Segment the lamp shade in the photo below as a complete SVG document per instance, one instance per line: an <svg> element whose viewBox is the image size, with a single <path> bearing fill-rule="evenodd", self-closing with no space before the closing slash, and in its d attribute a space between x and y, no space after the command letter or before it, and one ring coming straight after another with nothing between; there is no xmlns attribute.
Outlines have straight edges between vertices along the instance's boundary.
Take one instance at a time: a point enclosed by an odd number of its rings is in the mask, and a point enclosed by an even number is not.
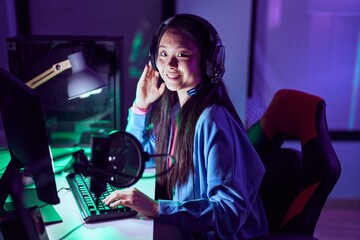
<svg viewBox="0 0 360 240"><path fill-rule="evenodd" d="M70 62L72 70L72 74L69 80L67 89L68 93L68 98L71 99L79 97L82 95L101 88L107 85L106 81L99 76L96 72L87 66L84 56L82 52L76 52L76 53L69 55L68 58Z"/></svg>

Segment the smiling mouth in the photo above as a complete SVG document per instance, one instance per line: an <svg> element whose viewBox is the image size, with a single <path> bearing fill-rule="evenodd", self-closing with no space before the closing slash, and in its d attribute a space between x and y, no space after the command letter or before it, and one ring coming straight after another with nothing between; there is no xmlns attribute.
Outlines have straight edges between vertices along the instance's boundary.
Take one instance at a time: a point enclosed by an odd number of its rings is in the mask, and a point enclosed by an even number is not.
<svg viewBox="0 0 360 240"><path fill-rule="evenodd" d="M165 75L170 79L176 79L180 77L182 75L178 74L173 74L169 73Z"/></svg>

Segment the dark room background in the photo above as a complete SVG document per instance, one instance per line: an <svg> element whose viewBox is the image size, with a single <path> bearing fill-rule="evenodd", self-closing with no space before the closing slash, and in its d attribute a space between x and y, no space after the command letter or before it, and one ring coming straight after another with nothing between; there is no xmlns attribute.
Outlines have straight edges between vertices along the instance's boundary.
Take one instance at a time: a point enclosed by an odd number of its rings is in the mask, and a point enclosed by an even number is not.
<svg viewBox="0 0 360 240"><path fill-rule="evenodd" d="M6 38L21 34L54 35L122 36L124 41L121 79L123 86L122 93L122 120L126 119L126 111L134 99L136 82L146 62L149 43L160 21L174 13L195 13L208 19L218 30L226 49L226 72L224 77L231 96L241 117L248 126L259 117L267 106L273 94L280 88L295 88L319 95L326 99L329 118L329 127L335 130L355 132L360 130L359 58L360 0L244 0L210 1L194 0L138 0L76 1L66 0L58 1L36 0L0 0L0 67L9 69ZM359 139L346 139L334 140L334 145L342 165L342 174L331 196L333 198L360 199L360 187L356 185L360 180L360 146Z"/></svg>

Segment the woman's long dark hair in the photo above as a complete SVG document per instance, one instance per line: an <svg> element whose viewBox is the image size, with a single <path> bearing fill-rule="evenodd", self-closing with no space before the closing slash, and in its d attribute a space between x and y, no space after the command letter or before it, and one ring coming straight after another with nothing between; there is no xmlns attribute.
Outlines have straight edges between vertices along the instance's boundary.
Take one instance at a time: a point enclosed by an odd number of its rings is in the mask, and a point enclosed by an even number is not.
<svg viewBox="0 0 360 240"><path fill-rule="evenodd" d="M172 190L177 184L180 186L185 184L190 174L194 171L193 161L194 141L195 127L199 117L205 108L215 104L225 107L241 125L241 121L229 97L222 79L214 83L209 83L207 78L203 78L202 86L196 94L190 97L180 109L176 118L177 128L177 135L173 154L176 160L176 164L168 174L158 177L158 183L165 188L169 197L172 197ZM165 153L169 151L169 146L171 122L171 109L179 102L177 93L166 89L162 96L153 108L151 121L154 126L157 141L156 144L156 153ZM205 55L209 48L209 35L203 32L207 29L202 28L199 32L199 27L192 21L178 20L180 21L173 21L167 28L175 28L180 32L190 41L194 41L200 49L201 53L201 59L203 60ZM164 160L157 163L157 170L162 172L167 170L167 164Z"/></svg>

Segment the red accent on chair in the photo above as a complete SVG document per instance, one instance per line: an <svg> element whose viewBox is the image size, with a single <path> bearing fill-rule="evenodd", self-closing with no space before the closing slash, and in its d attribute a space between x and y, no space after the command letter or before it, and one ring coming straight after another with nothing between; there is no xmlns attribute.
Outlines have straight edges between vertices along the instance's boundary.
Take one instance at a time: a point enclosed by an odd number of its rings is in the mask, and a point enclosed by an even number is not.
<svg viewBox="0 0 360 240"><path fill-rule="evenodd" d="M316 137L317 133L315 124L317 105L322 99L319 97L313 95L304 98L304 93L299 91L287 90L281 90L277 92L268 108L259 122L270 140L272 139L276 133L281 132L285 133L290 136L296 137L301 140L302 145L309 141L312 138Z"/></svg>
<svg viewBox="0 0 360 240"><path fill-rule="evenodd" d="M288 223L294 217L302 212L306 204L315 191L318 187L320 183L321 182L318 182L314 184L307 188L298 195L294 200L290 206L281 224L280 229L284 227L284 225Z"/></svg>

